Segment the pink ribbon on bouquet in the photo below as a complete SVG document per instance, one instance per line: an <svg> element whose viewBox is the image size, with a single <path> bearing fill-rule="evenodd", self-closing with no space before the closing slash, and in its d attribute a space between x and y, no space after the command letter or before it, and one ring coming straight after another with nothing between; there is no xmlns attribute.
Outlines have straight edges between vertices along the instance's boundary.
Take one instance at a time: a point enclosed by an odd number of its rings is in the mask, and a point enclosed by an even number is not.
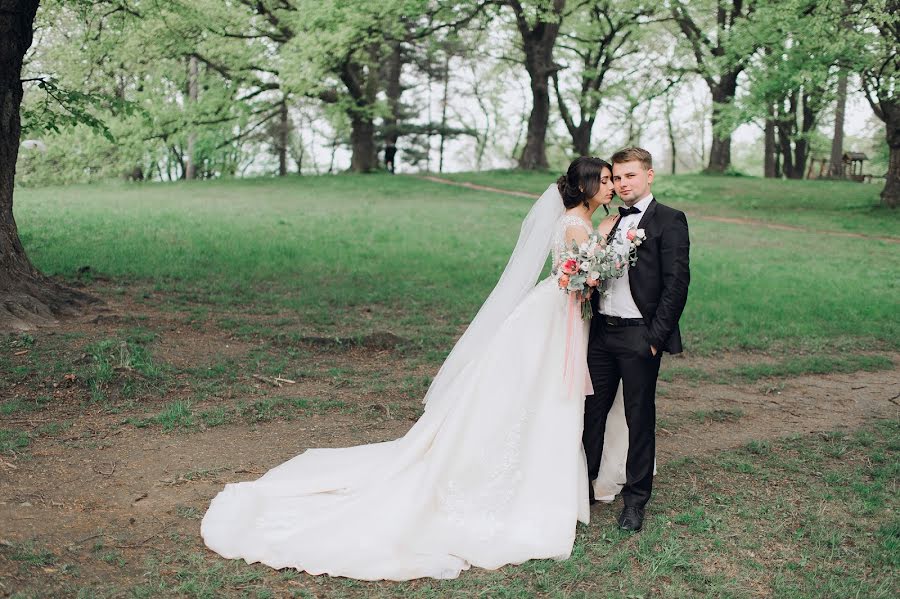
<svg viewBox="0 0 900 599"><path fill-rule="evenodd" d="M582 320L580 303L575 294L568 294L568 305L566 321L566 348L564 362L564 379L569 395L573 393L575 363L581 350L584 363L584 395L590 395L594 393L588 370L586 366L586 342Z"/></svg>

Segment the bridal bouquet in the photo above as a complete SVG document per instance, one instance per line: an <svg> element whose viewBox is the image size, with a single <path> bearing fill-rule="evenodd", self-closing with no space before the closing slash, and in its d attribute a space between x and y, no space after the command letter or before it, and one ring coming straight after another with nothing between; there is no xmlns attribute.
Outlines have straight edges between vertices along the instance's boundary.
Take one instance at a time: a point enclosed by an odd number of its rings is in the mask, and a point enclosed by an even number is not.
<svg viewBox="0 0 900 599"><path fill-rule="evenodd" d="M579 244L573 241L570 248L561 254L558 268L555 274L560 289L569 294L574 292L581 303L582 319L590 319L592 314L590 303L591 296L594 292L607 293L604 282L614 278L620 278L625 272L628 265L634 265L637 260L637 248L646 237L644 229L630 228L625 232L626 250L624 254L597 234L592 234L587 241Z"/></svg>

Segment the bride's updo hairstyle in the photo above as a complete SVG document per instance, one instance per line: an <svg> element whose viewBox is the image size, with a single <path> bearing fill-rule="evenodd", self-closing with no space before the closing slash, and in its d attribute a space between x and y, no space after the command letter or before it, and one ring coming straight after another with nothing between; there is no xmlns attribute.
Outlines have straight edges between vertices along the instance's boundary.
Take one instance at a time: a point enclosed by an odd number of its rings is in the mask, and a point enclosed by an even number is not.
<svg viewBox="0 0 900 599"><path fill-rule="evenodd" d="M604 168L612 170L611 165L605 161L596 157L582 156L575 159L569 166L566 174L557 179L557 186L566 209L571 209L581 204L588 208L589 201L598 191L602 174Z"/></svg>

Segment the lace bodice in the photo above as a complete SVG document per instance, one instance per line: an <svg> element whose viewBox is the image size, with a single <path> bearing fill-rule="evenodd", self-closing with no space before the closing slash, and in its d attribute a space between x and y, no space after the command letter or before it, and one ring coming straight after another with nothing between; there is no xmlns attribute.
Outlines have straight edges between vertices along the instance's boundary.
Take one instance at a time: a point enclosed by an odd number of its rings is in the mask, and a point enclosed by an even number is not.
<svg viewBox="0 0 900 599"><path fill-rule="evenodd" d="M593 228L583 219L575 215L565 214L558 219L551 244L552 260L552 267L554 271L556 270L561 254L566 248L566 231L569 227L576 226L582 226L589 235L593 232Z"/></svg>

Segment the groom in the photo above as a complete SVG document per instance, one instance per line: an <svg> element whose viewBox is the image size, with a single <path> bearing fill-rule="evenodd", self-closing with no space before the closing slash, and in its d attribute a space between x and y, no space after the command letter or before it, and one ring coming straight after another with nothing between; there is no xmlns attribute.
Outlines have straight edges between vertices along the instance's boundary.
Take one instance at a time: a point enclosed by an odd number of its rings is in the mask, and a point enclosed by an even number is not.
<svg viewBox="0 0 900 599"><path fill-rule="evenodd" d="M583 439L590 481L596 479L599 471L607 417L621 380L623 386L624 408L629 434L625 484L621 492L625 504L617 523L623 529L636 532L642 529L645 505L650 500L655 460L655 393L662 352L680 353L682 346L678 322L686 303L689 281L689 233L684 213L657 202L650 189L654 176L651 154L640 147L622 149L611 157L614 188L625 206L619 208L620 217L608 239L622 254L626 252L626 234L629 229L644 229L646 239L637 247L637 261L622 278L610 280L607 296L593 295L593 308L587 358L594 394L586 398ZM592 483L589 498L594 500Z"/></svg>

